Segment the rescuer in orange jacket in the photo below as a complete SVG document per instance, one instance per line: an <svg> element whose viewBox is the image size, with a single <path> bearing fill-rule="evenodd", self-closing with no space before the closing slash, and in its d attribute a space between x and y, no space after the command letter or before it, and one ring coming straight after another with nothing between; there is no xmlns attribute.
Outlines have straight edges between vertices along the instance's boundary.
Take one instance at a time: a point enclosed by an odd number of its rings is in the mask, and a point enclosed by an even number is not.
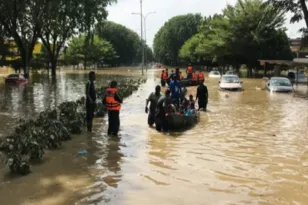
<svg viewBox="0 0 308 205"><path fill-rule="evenodd" d="M191 64L189 64L187 70L186 71L188 80L190 78L192 78L193 68Z"/></svg>
<svg viewBox="0 0 308 205"><path fill-rule="evenodd" d="M198 74L198 81L200 85L200 82L204 81L204 75L201 70Z"/></svg>
<svg viewBox="0 0 308 205"><path fill-rule="evenodd" d="M121 108L122 98L118 93L117 82L118 81L112 81L110 84L110 88L106 89L106 91L105 95L103 99L103 104L107 107L108 113L108 120L109 124L108 129L108 135L114 134L112 135L117 135L119 130L120 124L120 120L119 116Z"/></svg>
<svg viewBox="0 0 308 205"><path fill-rule="evenodd" d="M197 74L194 72L193 71L191 80L194 85L196 85L198 80L197 78Z"/></svg>

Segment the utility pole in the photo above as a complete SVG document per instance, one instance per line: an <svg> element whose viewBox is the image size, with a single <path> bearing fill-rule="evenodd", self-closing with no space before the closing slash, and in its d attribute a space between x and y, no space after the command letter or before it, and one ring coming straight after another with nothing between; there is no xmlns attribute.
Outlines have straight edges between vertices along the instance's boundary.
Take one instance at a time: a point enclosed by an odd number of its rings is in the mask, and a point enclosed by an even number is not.
<svg viewBox="0 0 308 205"><path fill-rule="evenodd" d="M157 12L151 12L147 13L144 17L143 14L143 10L142 12L143 7L142 6L143 0L140 0L140 13L131 13L134 15L140 15L141 21L141 45L142 61L142 75L144 75L144 70L143 72L145 60L145 55L146 55L144 47L146 44L146 19L148 15L156 13ZM145 37L145 41L143 44L143 34ZM143 23L144 25L144 32L143 29Z"/></svg>
<svg viewBox="0 0 308 205"><path fill-rule="evenodd" d="M140 11L141 27L141 44L142 60L142 75L144 75L144 70L143 72L144 66L144 51L143 36L143 22L142 7L142 0L140 0Z"/></svg>
<svg viewBox="0 0 308 205"><path fill-rule="evenodd" d="M145 41L145 45L147 45L147 41L146 34L147 30L146 29L146 20L148 16L148 15L157 13L155 12L151 12L147 13L143 18L144 18L144 31ZM146 69L147 71L147 52L145 52L145 57Z"/></svg>

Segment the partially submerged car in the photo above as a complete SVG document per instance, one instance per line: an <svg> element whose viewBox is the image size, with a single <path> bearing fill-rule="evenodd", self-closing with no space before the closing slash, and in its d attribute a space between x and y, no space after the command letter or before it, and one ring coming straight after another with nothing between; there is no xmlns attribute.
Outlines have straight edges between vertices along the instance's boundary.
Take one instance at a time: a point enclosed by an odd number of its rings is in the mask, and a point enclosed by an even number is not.
<svg viewBox="0 0 308 205"><path fill-rule="evenodd" d="M23 75L19 74L11 74L5 79L5 83L8 84L23 84L28 82L28 81Z"/></svg>
<svg viewBox="0 0 308 205"><path fill-rule="evenodd" d="M225 75L237 75L239 74L235 71L237 70L230 70L226 72Z"/></svg>
<svg viewBox="0 0 308 205"><path fill-rule="evenodd" d="M291 83L306 84L308 83L308 80L304 72L300 72L299 70L299 72L291 70L289 70L288 73L288 78L290 79Z"/></svg>
<svg viewBox="0 0 308 205"><path fill-rule="evenodd" d="M223 75L220 80L219 83L219 85L220 89L225 90L229 90L238 91L242 90L242 83L237 75Z"/></svg>
<svg viewBox="0 0 308 205"><path fill-rule="evenodd" d="M220 78L221 76L220 72L218 71L211 71L208 76L211 78Z"/></svg>
<svg viewBox="0 0 308 205"><path fill-rule="evenodd" d="M293 92L293 87L289 79L284 77L273 77L269 79L266 84L267 89L272 92Z"/></svg>

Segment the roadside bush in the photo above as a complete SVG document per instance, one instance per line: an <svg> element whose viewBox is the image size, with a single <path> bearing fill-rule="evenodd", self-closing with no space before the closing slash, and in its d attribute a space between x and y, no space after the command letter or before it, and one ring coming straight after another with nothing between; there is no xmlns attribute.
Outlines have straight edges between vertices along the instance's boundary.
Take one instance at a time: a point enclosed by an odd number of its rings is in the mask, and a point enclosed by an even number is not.
<svg viewBox="0 0 308 205"><path fill-rule="evenodd" d="M46 149L53 149L60 148L63 141L71 140L71 134L80 134L85 124L85 98L83 97L74 102L72 101L61 103L56 109L47 109L39 114L36 119L24 120L20 120L13 134L0 141L0 150L6 154L6 163L7 165L13 173L18 173L22 175L28 174L30 171L29 161L34 160L42 160ZM127 97L132 94L133 91L138 89L139 84L143 83L145 80L126 80L126 81L119 83L120 88L123 98ZM98 88L97 97L98 101L96 111L96 117L103 117L107 111L105 106L102 103L102 99L105 93L106 87Z"/></svg>

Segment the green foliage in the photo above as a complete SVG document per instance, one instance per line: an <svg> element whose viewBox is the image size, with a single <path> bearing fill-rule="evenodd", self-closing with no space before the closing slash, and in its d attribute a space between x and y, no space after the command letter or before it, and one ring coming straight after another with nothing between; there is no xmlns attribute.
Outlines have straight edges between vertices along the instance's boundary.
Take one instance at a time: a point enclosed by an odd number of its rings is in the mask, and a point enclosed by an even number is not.
<svg viewBox="0 0 308 205"><path fill-rule="evenodd" d="M5 152L7 158L6 163L12 172L24 175L30 172L29 160L42 160L46 149L53 149L61 147L63 141L71 140L71 134L80 134L84 125L85 113L85 99L84 97L74 102L65 102L61 104L55 109L48 109L40 113L38 117L34 120L20 120L18 125L12 135L7 137L2 141L0 143L0 151ZM137 80L128 79L126 80L119 81L119 90L123 97L127 97L132 94L133 91L137 90L139 85L145 82L145 79ZM96 112L96 117L102 117L106 112L106 107L99 101ZM102 100L107 87L103 87L97 90L97 98Z"/></svg>
<svg viewBox="0 0 308 205"><path fill-rule="evenodd" d="M66 54L65 58L70 62L73 62L73 64L83 62L86 68L87 61L88 62L90 62L94 64L96 63L100 63L107 62L111 60L115 57L115 52L111 44L107 41L103 39L102 39L95 35L91 43L89 44L85 44L86 38L85 34L80 36L72 39L69 44Z"/></svg>
<svg viewBox="0 0 308 205"><path fill-rule="evenodd" d="M197 33L202 22L202 18L200 14L188 14L174 17L164 24L155 36L153 45L154 49L154 54L157 59L163 63L168 64L178 64L178 55L180 49L187 40Z"/></svg>
<svg viewBox="0 0 308 205"><path fill-rule="evenodd" d="M291 12L293 15L291 19L291 23L298 22L303 19L304 19L306 23L306 27L308 24L308 12L305 0L268 0L267 3L273 5L278 8L283 10L287 12Z"/></svg>
<svg viewBox="0 0 308 205"><path fill-rule="evenodd" d="M141 51L140 46L141 48L140 38L137 33L129 29L122 25L111 22L102 22L97 25L96 30L97 35L103 39L105 39L111 43L116 51L117 57L113 62L113 64L122 65L129 65L136 62L141 62ZM148 57L148 61L153 60L153 54L151 49L143 42L145 47L145 52Z"/></svg>
<svg viewBox="0 0 308 205"><path fill-rule="evenodd" d="M201 63L208 65L214 62L223 65L232 65L238 68L242 64L246 64L250 68L258 65L257 59L268 59L291 60L293 59L291 51L288 43L288 39L282 26L284 22L284 12L281 10L271 5L265 4L260 0L239 0L234 6L228 5L223 11L223 15L215 15L204 20L200 28L200 31L186 42L181 49L179 55L182 59L196 63Z"/></svg>
<svg viewBox="0 0 308 205"><path fill-rule="evenodd" d="M55 70L58 57L61 50L64 46L65 42L78 32L85 32L89 34L92 32L97 22L101 22L105 20L107 16L106 7L110 4L117 1L113 0L89 0L85 1L81 0L30 0L14 1L0 0L0 27L4 29L8 36L13 38L20 52L24 68L28 67L32 57L34 46L39 37L47 49L47 53L52 64L52 74L55 75Z"/></svg>

